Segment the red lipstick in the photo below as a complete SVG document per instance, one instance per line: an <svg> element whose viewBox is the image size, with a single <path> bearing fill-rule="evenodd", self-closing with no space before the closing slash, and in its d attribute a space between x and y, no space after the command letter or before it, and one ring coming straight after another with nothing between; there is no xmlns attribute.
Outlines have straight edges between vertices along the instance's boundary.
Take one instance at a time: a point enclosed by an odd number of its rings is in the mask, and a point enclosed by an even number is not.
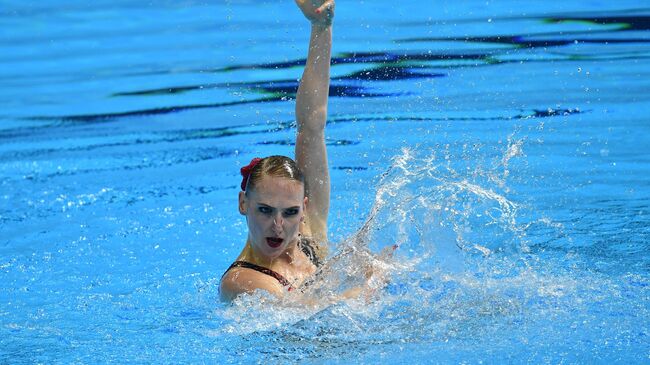
<svg viewBox="0 0 650 365"><path fill-rule="evenodd" d="M266 237L266 241L269 246L273 248L277 248L280 247L283 241L283 239L282 238L270 237Z"/></svg>

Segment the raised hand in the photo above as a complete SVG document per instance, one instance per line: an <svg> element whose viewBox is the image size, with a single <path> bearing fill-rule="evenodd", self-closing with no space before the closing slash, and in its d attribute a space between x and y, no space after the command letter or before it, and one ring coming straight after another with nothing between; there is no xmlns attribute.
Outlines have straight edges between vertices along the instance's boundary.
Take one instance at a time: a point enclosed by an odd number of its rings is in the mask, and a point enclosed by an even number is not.
<svg viewBox="0 0 650 365"><path fill-rule="evenodd" d="M335 4L335 0L295 0L296 3L305 16L312 24L316 25L327 26L331 25L334 16Z"/></svg>

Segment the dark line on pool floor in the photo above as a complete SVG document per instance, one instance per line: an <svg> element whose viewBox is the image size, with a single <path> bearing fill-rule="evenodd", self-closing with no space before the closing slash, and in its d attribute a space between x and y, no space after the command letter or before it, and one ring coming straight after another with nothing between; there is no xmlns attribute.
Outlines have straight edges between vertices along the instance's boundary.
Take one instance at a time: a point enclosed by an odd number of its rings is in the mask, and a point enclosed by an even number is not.
<svg viewBox="0 0 650 365"><path fill-rule="evenodd" d="M270 102L279 101L274 97L268 97L249 100L245 100L219 103L178 106L165 107L133 111L123 112L78 115L51 117L36 117L24 118L30 120L59 120L73 122L90 122L107 121L122 117L129 117L155 115L174 113L181 111L198 109L223 107L246 104Z"/></svg>
<svg viewBox="0 0 650 365"><path fill-rule="evenodd" d="M344 139L340 140L336 139L326 139L326 146L341 146L356 145L360 143L359 141L344 140ZM295 141L292 139L288 139L284 140L280 140L268 141L257 142L256 145L278 145L291 146L295 146Z"/></svg>
<svg viewBox="0 0 650 365"><path fill-rule="evenodd" d="M329 92L330 96L345 97L370 97L395 96L395 93L374 93L359 85L353 85L344 81L389 81L443 77L447 74L417 72L413 70L418 67L388 66L381 66L355 72L348 75L333 77ZM262 93L281 94L285 97L295 98L299 84L298 80L284 79L282 80L275 80L255 82L225 83L216 83L154 89L115 93L110 96L143 96L177 94L190 91L220 88L247 88Z"/></svg>
<svg viewBox="0 0 650 365"><path fill-rule="evenodd" d="M502 36L480 37L439 38L422 38L401 40L401 42L421 42L444 41L458 41L484 43L493 43L514 45L520 48L543 48L563 46L582 43L587 44L591 43L602 44L615 44L638 43L650 43L650 39L638 38L625 39L609 38L580 38L561 40L529 40L523 39L528 36L511 36L506 35Z"/></svg>
<svg viewBox="0 0 650 365"><path fill-rule="evenodd" d="M44 155L51 155L59 153L80 152L88 152L99 149L106 148L181 142L195 140L223 138L240 135L265 134L287 131L295 128L295 121L279 122L272 125L245 125L170 131L157 133L160 138L139 138L123 141L97 144L86 146L76 146L65 148L49 148L28 150L19 152L15 151L0 153L0 161L14 161L18 159L31 159ZM461 121L500 121L523 120L573 115L588 112L576 108L562 109L547 108L549 109L535 109L528 111L522 111L511 116L475 117L477 116L449 117L387 116L383 115L371 116L333 116L327 119L327 124L358 122L446 122ZM360 141L341 139L329 139L325 142L330 146L343 146L358 145ZM260 145L294 145L293 139L283 139L281 140L267 140L256 143ZM256 130L249 130L253 127L262 127ZM222 153L230 153L229 150Z"/></svg>
<svg viewBox="0 0 650 365"><path fill-rule="evenodd" d="M514 48L491 48L472 51L433 52L429 51L412 52L391 51L377 52L342 52L332 59L332 66L347 64L362 64L375 65L343 75L333 77L329 93L333 97L356 98L372 97L376 98L412 95L414 91L396 92L376 92L365 83L440 78L448 74L426 70L433 68L476 67L521 62L564 62L586 61L593 57L598 57L599 53L577 55L569 54L548 60L522 58L499 60L500 55L511 52ZM602 26L621 25L615 29L606 29L542 32L523 34L450 37L422 37L398 39L397 43L454 42L512 45L515 49L558 48L578 44L650 44L650 39L642 37L623 38L611 36L585 37L621 32L650 30L650 15L610 15L591 16L583 14L566 14L547 17L531 17L549 24L568 22L584 22ZM203 104L170 106L122 112L56 116L36 116L27 119L38 120L59 120L65 122L82 122L89 123L111 121L119 118L167 114L197 109L218 108L248 104L267 103L295 98L299 80L283 79L254 82L212 83L120 92L110 95L114 97L171 95L203 89L230 88L243 89L263 96L252 99ZM305 65L305 58L287 61L258 64L236 65L214 70L210 72L225 72L250 69L270 69L279 70ZM426 64L432 61L460 61L455 65ZM551 39L534 39L545 36ZM612 56L616 61L623 58ZM601 57L597 60L602 62L605 58ZM648 58L640 56L636 59Z"/></svg>

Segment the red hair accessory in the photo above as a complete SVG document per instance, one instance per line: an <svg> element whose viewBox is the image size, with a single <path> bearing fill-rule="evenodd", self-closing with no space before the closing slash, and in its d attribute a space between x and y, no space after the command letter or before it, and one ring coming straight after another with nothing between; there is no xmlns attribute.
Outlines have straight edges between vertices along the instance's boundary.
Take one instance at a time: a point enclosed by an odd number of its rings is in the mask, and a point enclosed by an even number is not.
<svg viewBox="0 0 650 365"><path fill-rule="evenodd" d="M240 170L240 172L243 178L242 180L241 187L242 191L245 191L248 181L250 175L252 170L262 159L260 158L253 158L250 163L246 166L242 167Z"/></svg>

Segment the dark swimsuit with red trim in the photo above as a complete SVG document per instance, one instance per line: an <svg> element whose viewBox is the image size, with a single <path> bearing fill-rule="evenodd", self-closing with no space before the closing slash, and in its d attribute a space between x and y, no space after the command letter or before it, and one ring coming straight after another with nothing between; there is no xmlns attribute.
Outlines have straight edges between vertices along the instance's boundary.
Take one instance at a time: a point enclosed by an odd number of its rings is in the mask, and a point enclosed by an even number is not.
<svg viewBox="0 0 650 365"><path fill-rule="evenodd" d="M222 278L231 269L240 267L254 270L273 277L284 287L288 287L288 291L294 290L293 288L288 280L280 274L270 269L245 261L236 261L223 273ZM319 259L311 243L311 240L305 238L301 238L299 245L301 249L310 260L316 267L320 267L322 263Z"/></svg>

